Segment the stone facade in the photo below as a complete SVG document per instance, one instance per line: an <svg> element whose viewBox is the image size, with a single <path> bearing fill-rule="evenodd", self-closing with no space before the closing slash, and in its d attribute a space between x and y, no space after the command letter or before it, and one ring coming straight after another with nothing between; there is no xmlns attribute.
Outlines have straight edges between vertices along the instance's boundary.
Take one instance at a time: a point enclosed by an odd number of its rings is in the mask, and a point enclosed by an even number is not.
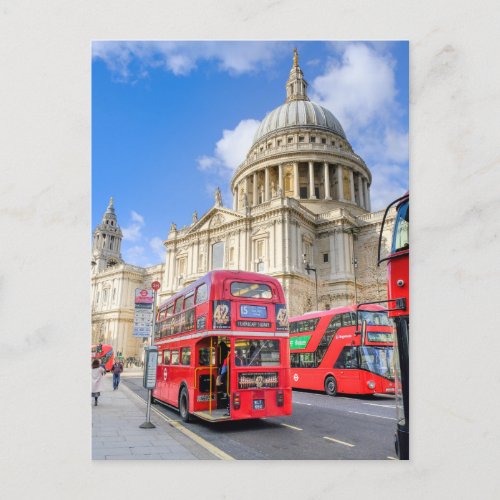
<svg viewBox="0 0 500 500"><path fill-rule="evenodd" d="M317 309L322 310L352 303L386 299L386 267L377 265L377 247L383 212L371 213L370 191L371 173L362 159L353 151L340 124L330 111L310 101L307 95L307 85L295 54L293 66L286 84L286 102L266 116L259 127L246 158L234 173L230 187L233 194L232 209L223 206L219 187L215 194L214 206L200 217L194 212L191 225L180 229L172 222L165 246L167 251L165 263L143 269L123 263L120 254L121 235L111 201L102 222L94 232L92 290L92 341L109 342L126 356L141 356L143 340L132 338L135 288L148 287L153 280L160 281L159 301L164 300L213 269L237 269L264 273L276 277L283 284L290 317ZM383 234L383 248L387 253L390 234ZM392 214L386 227L390 233L394 218ZM108 248L111 236L116 247Z"/></svg>

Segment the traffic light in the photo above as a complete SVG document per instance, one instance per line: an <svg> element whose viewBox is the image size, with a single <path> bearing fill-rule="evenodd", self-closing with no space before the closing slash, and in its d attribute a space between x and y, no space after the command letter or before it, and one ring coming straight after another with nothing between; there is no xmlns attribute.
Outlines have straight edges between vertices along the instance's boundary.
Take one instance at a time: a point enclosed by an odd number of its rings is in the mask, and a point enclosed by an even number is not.
<svg viewBox="0 0 500 500"><path fill-rule="evenodd" d="M102 344L98 344L97 347L96 352L100 354L101 352L102 354Z"/></svg>

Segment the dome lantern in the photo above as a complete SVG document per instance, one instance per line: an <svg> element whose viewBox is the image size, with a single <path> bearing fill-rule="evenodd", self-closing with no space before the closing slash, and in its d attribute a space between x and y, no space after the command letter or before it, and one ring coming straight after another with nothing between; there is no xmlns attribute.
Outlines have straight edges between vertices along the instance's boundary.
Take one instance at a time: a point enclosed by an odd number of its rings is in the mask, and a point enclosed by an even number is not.
<svg viewBox="0 0 500 500"><path fill-rule="evenodd" d="M286 90L287 96L285 102L290 102L296 100L310 100L307 96L307 87L308 85L304 78L303 73L301 69L298 64L298 52L295 47L294 52L293 66L286 84Z"/></svg>

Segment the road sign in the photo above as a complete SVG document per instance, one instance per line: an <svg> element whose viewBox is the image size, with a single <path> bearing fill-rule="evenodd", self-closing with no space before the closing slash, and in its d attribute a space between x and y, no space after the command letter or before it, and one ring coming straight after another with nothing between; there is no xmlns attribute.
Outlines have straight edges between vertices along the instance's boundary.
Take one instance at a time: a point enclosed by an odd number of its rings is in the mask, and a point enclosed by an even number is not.
<svg viewBox="0 0 500 500"><path fill-rule="evenodd" d="M135 304L152 304L153 302L153 291L149 289L142 289L136 288L135 291Z"/></svg>
<svg viewBox="0 0 500 500"><path fill-rule="evenodd" d="M152 289L156 291L159 290L161 285L159 281L153 281L151 285Z"/></svg>

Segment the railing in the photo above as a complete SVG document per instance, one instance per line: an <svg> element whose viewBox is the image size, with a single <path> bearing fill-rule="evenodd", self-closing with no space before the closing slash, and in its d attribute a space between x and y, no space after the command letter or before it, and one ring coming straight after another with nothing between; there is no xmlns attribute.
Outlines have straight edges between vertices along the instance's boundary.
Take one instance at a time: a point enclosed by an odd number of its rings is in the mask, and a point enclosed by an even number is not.
<svg viewBox="0 0 500 500"><path fill-rule="evenodd" d="M250 153L247 158L240 165L237 169L233 177L234 178L247 166L259 160L280 155L284 153L305 151L324 152L329 152L359 162L366 167L366 165L363 159L355 153L345 150L339 149L338 147L326 144L310 143L295 143L293 144L288 144L264 150L254 154Z"/></svg>

